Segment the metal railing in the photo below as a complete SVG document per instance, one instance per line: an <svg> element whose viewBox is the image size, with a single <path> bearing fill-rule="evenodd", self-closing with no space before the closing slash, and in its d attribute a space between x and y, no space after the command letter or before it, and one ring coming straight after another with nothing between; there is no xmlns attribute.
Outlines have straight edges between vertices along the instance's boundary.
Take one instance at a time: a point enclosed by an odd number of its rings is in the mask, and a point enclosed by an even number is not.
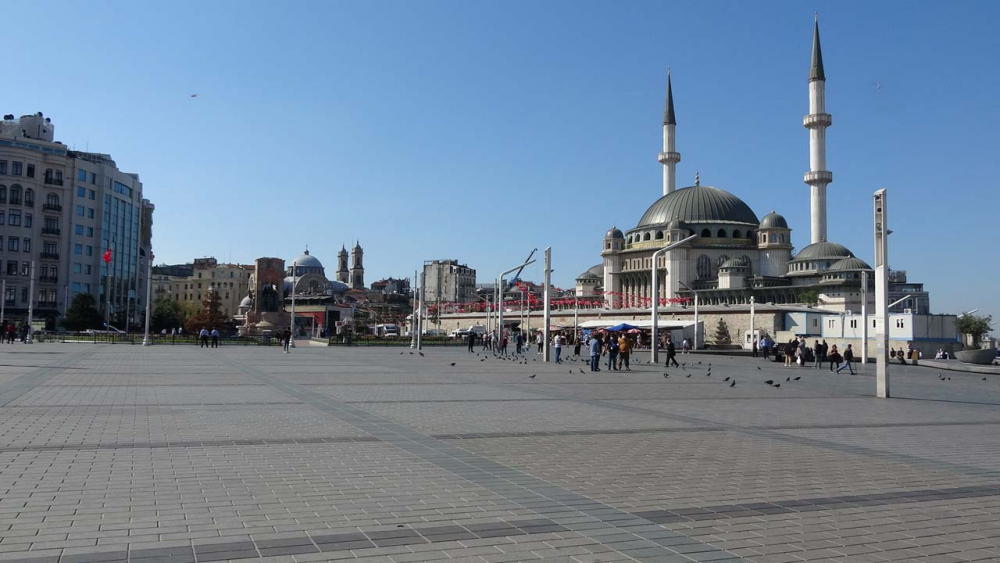
<svg viewBox="0 0 1000 563"><path fill-rule="evenodd" d="M115 344L130 344L141 345L143 341L143 333L77 332L56 333L40 332L35 335L36 341L61 342L85 342ZM219 338L219 346L228 346L236 345L245 346L258 345L269 346L277 346L281 344L276 337L250 336L224 336ZM150 337L153 345L200 345L200 338L196 335L164 335L151 333Z"/></svg>
<svg viewBox="0 0 1000 563"><path fill-rule="evenodd" d="M47 203L43 203L43 210L48 211L61 212L63 207L59 204Z"/></svg>
<svg viewBox="0 0 1000 563"><path fill-rule="evenodd" d="M59 260L59 253L53 252L42 252L39 257L44 260Z"/></svg>
<svg viewBox="0 0 1000 563"><path fill-rule="evenodd" d="M395 337L391 338L371 336L361 336L349 337L342 335L336 335L329 338L328 343L331 346L374 346L397 347L409 347L411 342L410 337ZM457 346L468 345L462 338L457 339L448 337L430 337L424 336L422 340L422 346Z"/></svg>
<svg viewBox="0 0 1000 563"><path fill-rule="evenodd" d="M57 227L42 227L42 235L61 235L61 229Z"/></svg>
<svg viewBox="0 0 1000 563"><path fill-rule="evenodd" d="M44 179L44 184L62 186L64 182L63 183L63 179L46 176Z"/></svg>

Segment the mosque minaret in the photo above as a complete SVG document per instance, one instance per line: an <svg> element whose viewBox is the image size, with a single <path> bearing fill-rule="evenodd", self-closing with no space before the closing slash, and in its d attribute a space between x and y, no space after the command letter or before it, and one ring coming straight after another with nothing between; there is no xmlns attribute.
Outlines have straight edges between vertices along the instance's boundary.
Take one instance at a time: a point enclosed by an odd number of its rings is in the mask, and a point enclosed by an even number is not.
<svg viewBox="0 0 1000 563"><path fill-rule="evenodd" d="M825 79L817 18L814 27L811 64L809 76L809 114L803 118L803 124L810 132L810 171L804 175L804 182L811 187L810 205L811 211L811 243L827 241L827 185L833 181L832 173L826 169L826 128L832 124L832 116L825 111Z"/></svg>
<svg viewBox="0 0 1000 563"><path fill-rule="evenodd" d="M663 195L668 195L676 189L676 166L681 160L681 155L676 150L676 121L674 113L674 108L670 75L670 71L668 70L666 99L664 112L663 129L663 151L658 156L658 161L663 164Z"/></svg>

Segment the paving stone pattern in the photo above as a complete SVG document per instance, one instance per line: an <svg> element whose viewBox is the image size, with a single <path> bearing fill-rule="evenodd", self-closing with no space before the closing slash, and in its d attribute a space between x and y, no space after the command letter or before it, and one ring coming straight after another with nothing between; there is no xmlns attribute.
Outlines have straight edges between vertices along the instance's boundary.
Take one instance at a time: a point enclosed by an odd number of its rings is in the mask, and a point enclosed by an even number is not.
<svg viewBox="0 0 1000 563"><path fill-rule="evenodd" d="M893 366L893 400L875 400L870 365L856 376L780 366L746 358L687 355L682 369L649 365L640 354L631 372L582 372L583 363L544 364L532 353L525 364L449 349L426 350L422 357L405 349L299 347L287 355L275 349L40 344L0 346L0 562L123 563L358 561L371 562L460 561L745 561L760 562L1000 561L1000 378L953 373L942 382L934 369Z"/></svg>

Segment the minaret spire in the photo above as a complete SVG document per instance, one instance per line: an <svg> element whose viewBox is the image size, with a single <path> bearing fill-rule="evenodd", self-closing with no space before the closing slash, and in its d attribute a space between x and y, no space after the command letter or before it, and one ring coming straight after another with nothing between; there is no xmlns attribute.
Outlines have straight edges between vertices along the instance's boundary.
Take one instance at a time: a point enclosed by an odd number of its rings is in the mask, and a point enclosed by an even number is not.
<svg viewBox="0 0 1000 563"><path fill-rule="evenodd" d="M676 140L675 135L676 123L673 100L670 68L668 67L666 98L664 109L663 128L663 152L659 153L658 160L664 166L663 173L663 195L667 195L675 190L676 184L676 164L680 162L682 156L676 150Z"/></svg>
<svg viewBox="0 0 1000 563"><path fill-rule="evenodd" d="M813 44L808 86L809 90L809 114L803 118L803 125L809 130L810 140L810 171L805 174L804 182L810 186L811 230L811 244L827 240L827 200L826 195L827 185L832 182L832 173L826 169L826 142L825 131L832 123L832 116L825 112L825 76L820 45L818 22L818 15L814 25Z"/></svg>

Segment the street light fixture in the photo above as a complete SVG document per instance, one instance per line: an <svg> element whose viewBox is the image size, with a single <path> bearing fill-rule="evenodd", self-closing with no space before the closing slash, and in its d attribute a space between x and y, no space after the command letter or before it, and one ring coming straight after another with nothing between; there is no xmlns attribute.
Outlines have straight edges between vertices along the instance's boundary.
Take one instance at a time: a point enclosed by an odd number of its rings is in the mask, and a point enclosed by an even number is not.
<svg viewBox="0 0 1000 563"><path fill-rule="evenodd" d="M504 280L504 276L520 269L535 262L536 260L532 259L520 265L503 272L498 276L498 290L499 304L497 317L498 321L497 327L498 329L498 342L502 341L504 328L503 321L503 295L505 291L503 286Z"/></svg>
<svg viewBox="0 0 1000 563"><path fill-rule="evenodd" d="M686 243L698 238L698 235L692 235L682 240L668 245L654 252L652 256L651 266L652 276L652 289L653 295L651 312L652 320L652 331L651 360L654 364L658 362L658 317L659 289L658 268L657 261L660 255Z"/></svg>

